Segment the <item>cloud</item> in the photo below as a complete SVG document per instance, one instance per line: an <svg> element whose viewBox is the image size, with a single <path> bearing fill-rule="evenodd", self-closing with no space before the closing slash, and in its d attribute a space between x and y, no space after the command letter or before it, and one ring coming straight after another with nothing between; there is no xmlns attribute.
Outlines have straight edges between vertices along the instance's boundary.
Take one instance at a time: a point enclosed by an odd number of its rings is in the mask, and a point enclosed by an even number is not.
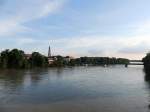
<svg viewBox="0 0 150 112"><path fill-rule="evenodd" d="M17 32L25 32L30 31L30 29L22 25L16 21L14 19L13 21L9 20L7 21L0 21L0 36L12 35L16 33Z"/></svg>
<svg viewBox="0 0 150 112"><path fill-rule="evenodd" d="M139 35L140 34L141 36L141 34L145 35L146 34L150 34L149 32L150 30L150 19L146 20L145 20L141 22L136 25L135 30L136 34Z"/></svg>
<svg viewBox="0 0 150 112"><path fill-rule="evenodd" d="M12 38L12 40L14 44L17 43L15 47L24 48L27 46L26 49L28 48L27 52L28 51L32 51L36 48L37 51L37 46L38 46L39 53L40 52L47 54L47 51L48 45L51 45L53 54L68 55L72 55L76 57L81 56L101 56L120 57L133 58L139 59L143 57L147 52L149 52L150 44L149 46L150 40L150 35L146 35L140 34L139 35L127 36L121 36L123 37L117 36L111 36L95 35L68 37L70 38L63 38L45 37L45 39L40 38L36 39L36 37L30 36L29 37L23 36L25 37Z"/></svg>
<svg viewBox="0 0 150 112"><path fill-rule="evenodd" d="M99 35L95 36L77 37L75 37L67 39L61 39L53 40L54 47L60 51L56 53L63 53L67 54L70 52L75 52L72 54L76 54L76 56L86 56L84 55L91 56L115 56L117 57L124 56L128 58L132 58L134 55L134 58L142 58L142 56L150 50L150 44L149 46L150 41L149 36L145 35L147 36L142 35L130 37L121 37L123 38L118 37L114 37L98 36ZM66 52L61 52L61 50L64 51Z"/></svg>
<svg viewBox="0 0 150 112"><path fill-rule="evenodd" d="M147 45L140 43L141 44L130 47L125 47L118 51L121 53L134 54L134 53L137 54L147 53L150 49L149 48L150 46L148 45Z"/></svg>
<svg viewBox="0 0 150 112"><path fill-rule="evenodd" d="M146 54L150 49L149 50L150 46L149 44L150 42L149 36L145 35L133 36L126 38L128 37L119 37L94 35L91 35L87 36L78 36L70 38L52 38L50 37L44 40L43 39L39 39L27 37L21 37L13 39L12 40L16 47L25 49L25 51L38 51L45 54L46 55L47 53L48 45L51 45L53 55L59 55L57 54L64 55L72 55L76 57L83 56L100 56L119 57L123 57L133 59L139 59L143 58L144 54Z"/></svg>
<svg viewBox="0 0 150 112"><path fill-rule="evenodd" d="M150 21L148 20L143 21L143 20L133 21L129 21L131 14L121 12L126 12L126 5L122 10L122 5L119 11L117 7L114 11L111 9L100 13L100 12L93 11L93 15L92 13L87 11L85 13L79 11L77 14L75 13L76 9L68 8L74 11L67 10L66 12L63 12L64 15L59 16L57 21L54 21L53 25L46 29L47 25L44 24L35 26L41 27L34 32L31 30L35 30L24 24L33 24L34 28L34 21L39 20L45 18L62 10L67 0L12 0L7 1L1 5L0 16L0 37L15 37L10 39L16 46L30 48L30 50L38 47L38 50L47 53L47 46L52 43L52 50L54 54L61 54L65 55L72 54L76 56L115 56L120 57L124 56L132 58L133 55L138 58L143 56L141 55L149 51L150 45L149 46L150 41L149 36L150 38ZM55 35L61 35L61 38L52 38L47 35L51 35L55 37ZM135 22L140 22L138 21L142 21L139 25ZM41 32L44 39L38 38L41 37ZM47 22L50 19L43 19ZM23 33L23 35L18 35L18 33ZM68 35L71 37L64 37ZM123 17L127 18L129 19L124 19ZM131 31L133 35L131 37ZM75 33L77 36L73 36ZM58 20L63 20L59 22ZM133 12L131 11L133 16ZM132 19L134 20L134 16ZM31 35L28 33L32 33ZM37 34L37 38L35 37ZM81 34L82 36L78 35ZM119 35L121 36L114 36Z"/></svg>
<svg viewBox="0 0 150 112"><path fill-rule="evenodd" d="M17 41L18 41L17 44L21 46L24 45L33 44L37 42L37 41L31 38L18 38Z"/></svg>
<svg viewBox="0 0 150 112"><path fill-rule="evenodd" d="M10 35L14 34L18 32L23 32L27 30L32 30L24 25L23 24L30 21L42 18L54 13L63 7L65 0L25 0L17 1L19 0L14 0L12 3L6 2L3 6L2 10L0 14L0 36Z"/></svg>

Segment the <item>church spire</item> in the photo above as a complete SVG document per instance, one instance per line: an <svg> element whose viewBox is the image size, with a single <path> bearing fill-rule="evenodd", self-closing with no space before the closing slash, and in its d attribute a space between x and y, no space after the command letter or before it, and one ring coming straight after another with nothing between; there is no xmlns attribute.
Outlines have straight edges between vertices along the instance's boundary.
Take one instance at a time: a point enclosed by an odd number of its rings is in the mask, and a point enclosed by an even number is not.
<svg viewBox="0 0 150 112"><path fill-rule="evenodd" d="M49 45L48 56L49 57L51 57L51 49Z"/></svg>

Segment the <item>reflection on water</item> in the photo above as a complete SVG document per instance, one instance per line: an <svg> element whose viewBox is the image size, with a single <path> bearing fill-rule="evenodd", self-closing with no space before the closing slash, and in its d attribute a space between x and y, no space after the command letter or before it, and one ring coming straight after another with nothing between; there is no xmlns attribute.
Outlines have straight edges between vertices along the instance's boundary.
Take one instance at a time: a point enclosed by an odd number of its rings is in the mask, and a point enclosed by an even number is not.
<svg viewBox="0 0 150 112"><path fill-rule="evenodd" d="M142 65L141 67L129 66L127 69L123 66L110 66L105 68L103 67L86 67L64 68L41 69L27 70L0 70L0 112L34 112L32 111L41 112L65 112L69 111L74 112L125 112L147 112L149 103L150 95L150 83L145 81L143 80L145 75L144 74ZM147 80L147 75L145 78Z"/></svg>
<svg viewBox="0 0 150 112"><path fill-rule="evenodd" d="M144 69L143 70L145 74L145 77L144 78L148 89L149 88L150 90L150 70ZM149 110L150 108L150 103L148 106ZM150 100L150 91L149 93L149 98ZM149 101L149 102L150 102L150 101Z"/></svg>

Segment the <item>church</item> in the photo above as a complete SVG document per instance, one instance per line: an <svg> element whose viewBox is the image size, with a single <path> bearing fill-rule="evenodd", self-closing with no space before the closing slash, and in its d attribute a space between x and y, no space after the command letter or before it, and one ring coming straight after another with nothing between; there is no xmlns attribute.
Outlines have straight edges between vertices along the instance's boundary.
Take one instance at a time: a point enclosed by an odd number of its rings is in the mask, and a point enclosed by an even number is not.
<svg viewBox="0 0 150 112"><path fill-rule="evenodd" d="M48 52L48 61L50 65L53 64L54 61L57 61L58 57L61 57L59 55L55 56L52 56L51 49L50 45L49 47ZM65 62L70 62L71 59L75 59L74 58L69 56L64 56L66 57L61 56Z"/></svg>

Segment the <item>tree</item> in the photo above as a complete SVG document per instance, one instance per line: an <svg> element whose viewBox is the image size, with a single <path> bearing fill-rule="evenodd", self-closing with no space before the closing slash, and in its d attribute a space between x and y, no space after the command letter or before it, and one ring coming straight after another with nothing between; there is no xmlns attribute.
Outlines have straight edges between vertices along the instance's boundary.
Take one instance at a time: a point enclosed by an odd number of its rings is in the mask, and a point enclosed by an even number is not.
<svg viewBox="0 0 150 112"><path fill-rule="evenodd" d="M37 52L33 52L31 58L29 58L25 55L24 51L16 49L11 50L11 51L7 49L7 50L1 52L0 59L0 67L3 68L22 68L37 67L43 67L48 66L48 58L44 56Z"/></svg>
<svg viewBox="0 0 150 112"><path fill-rule="evenodd" d="M32 67L42 67L47 66L48 62L48 59L44 56L37 52L33 52L30 59L30 63Z"/></svg>
<svg viewBox="0 0 150 112"><path fill-rule="evenodd" d="M3 68L7 68L8 66L8 60L9 56L8 58L9 54L9 50L7 48L6 50L1 52L1 67Z"/></svg>
<svg viewBox="0 0 150 112"><path fill-rule="evenodd" d="M65 65L65 62L63 57L58 55L57 57L56 55L56 60L54 61L53 66L61 67Z"/></svg>
<svg viewBox="0 0 150 112"><path fill-rule="evenodd" d="M14 49L10 51L8 50L2 51L1 54L1 67L4 68L26 68L27 58L26 60L25 55L23 51L22 50Z"/></svg>
<svg viewBox="0 0 150 112"><path fill-rule="evenodd" d="M147 53L147 54L142 60L144 64L144 70L146 74L145 76L145 80L149 82L150 80L150 53Z"/></svg>
<svg viewBox="0 0 150 112"><path fill-rule="evenodd" d="M23 51L22 50L14 49L10 51L8 57L8 67L11 68L22 68L26 66L24 65L26 60L25 57L25 55Z"/></svg>
<svg viewBox="0 0 150 112"><path fill-rule="evenodd" d="M150 71L150 53L148 53L142 60L144 64L144 67L145 69Z"/></svg>

